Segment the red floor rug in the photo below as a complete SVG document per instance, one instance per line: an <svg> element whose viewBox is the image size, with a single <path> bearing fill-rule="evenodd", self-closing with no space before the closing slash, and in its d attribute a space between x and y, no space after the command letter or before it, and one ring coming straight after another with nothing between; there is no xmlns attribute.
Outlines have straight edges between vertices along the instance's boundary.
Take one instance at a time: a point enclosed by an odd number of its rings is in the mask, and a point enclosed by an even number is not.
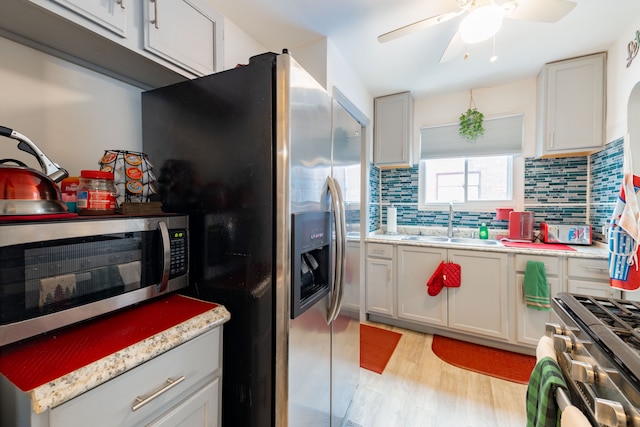
<svg viewBox="0 0 640 427"><path fill-rule="evenodd" d="M402 334L395 332L371 326L360 324L360 366L371 371L382 374L398 343Z"/></svg>
<svg viewBox="0 0 640 427"><path fill-rule="evenodd" d="M434 335L432 346L434 353L442 360L452 365L479 373L522 384L528 384L530 375L536 363L535 357L461 341L445 337Z"/></svg>

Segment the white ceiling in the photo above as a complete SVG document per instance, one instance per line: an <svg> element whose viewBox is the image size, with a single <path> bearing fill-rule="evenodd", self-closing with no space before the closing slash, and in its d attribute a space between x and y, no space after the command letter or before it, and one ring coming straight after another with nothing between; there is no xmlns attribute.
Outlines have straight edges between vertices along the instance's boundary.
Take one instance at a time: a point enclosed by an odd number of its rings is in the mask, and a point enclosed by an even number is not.
<svg viewBox="0 0 640 427"><path fill-rule="evenodd" d="M271 51L278 52L289 47L295 58L295 48L325 37L337 48L359 76L374 97L409 90L416 96L459 91L492 86L536 76L544 63L605 50L627 30L640 16L640 0L574 0L577 4L571 12L555 24L506 19L496 37L496 53L499 59L491 64L492 40L468 47L469 59L464 60L461 55L452 61L440 63L440 57L457 28L460 18L425 29L383 44L376 41L379 35L430 16L457 10L457 0L208 0L214 8ZM633 27L626 40L631 41L636 34Z"/></svg>

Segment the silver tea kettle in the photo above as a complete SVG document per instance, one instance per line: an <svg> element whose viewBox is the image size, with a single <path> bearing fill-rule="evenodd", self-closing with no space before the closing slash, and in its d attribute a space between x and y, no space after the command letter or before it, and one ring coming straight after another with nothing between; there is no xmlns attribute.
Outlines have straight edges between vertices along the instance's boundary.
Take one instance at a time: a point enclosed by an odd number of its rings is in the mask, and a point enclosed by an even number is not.
<svg viewBox="0 0 640 427"><path fill-rule="evenodd" d="M27 167L24 163L14 159L6 159L0 160L0 216L15 215L34 215L67 213L68 209L62 200L60 191L55 183L60 181L68 176L68 172L50 160L29 138L10 128L0 126L0 135L20 141L17 148L34 156L42 168L42 172ZM17 165L7 165L11 162Z"/></svg>

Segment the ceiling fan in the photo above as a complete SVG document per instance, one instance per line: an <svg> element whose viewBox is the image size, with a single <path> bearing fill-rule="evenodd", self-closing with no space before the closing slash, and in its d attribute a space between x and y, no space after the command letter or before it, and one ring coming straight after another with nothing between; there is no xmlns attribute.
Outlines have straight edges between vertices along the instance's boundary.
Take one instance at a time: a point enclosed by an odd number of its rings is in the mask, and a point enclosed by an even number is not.
<svg viewBox="0 0 640 427"><path fill-rule="evenodd" d="M576 5L575 1L565 0L514 0L499 2L495 0L456 0L459 9L426 18L383 34L378 37L379 43L385 43L411 33L449 21L460 16L465 15L461 22L458 30L451 40L440 58L440 62L447 62L453 58L468 44L478 43L493 37L500 29L503 18L521 20L551 23L556 22L569 13Z"/></svg>

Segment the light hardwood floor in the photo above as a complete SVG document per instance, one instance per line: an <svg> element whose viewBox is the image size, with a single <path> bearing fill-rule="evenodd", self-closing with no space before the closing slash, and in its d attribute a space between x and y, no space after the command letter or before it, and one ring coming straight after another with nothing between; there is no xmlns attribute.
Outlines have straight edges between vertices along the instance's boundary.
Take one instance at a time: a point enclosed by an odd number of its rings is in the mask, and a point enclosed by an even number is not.
<svg viewBox="0 0 640 427"><path fill-rule="evenodd" d="M441 360L431 351L432 335L374 323L369 324L402 333L402 337L382 375L360 368L360 384L345 419L344 427L433 427L448 426L489 427L526 426L525 402L527 386L479 374L452 366Z"/></svg>

